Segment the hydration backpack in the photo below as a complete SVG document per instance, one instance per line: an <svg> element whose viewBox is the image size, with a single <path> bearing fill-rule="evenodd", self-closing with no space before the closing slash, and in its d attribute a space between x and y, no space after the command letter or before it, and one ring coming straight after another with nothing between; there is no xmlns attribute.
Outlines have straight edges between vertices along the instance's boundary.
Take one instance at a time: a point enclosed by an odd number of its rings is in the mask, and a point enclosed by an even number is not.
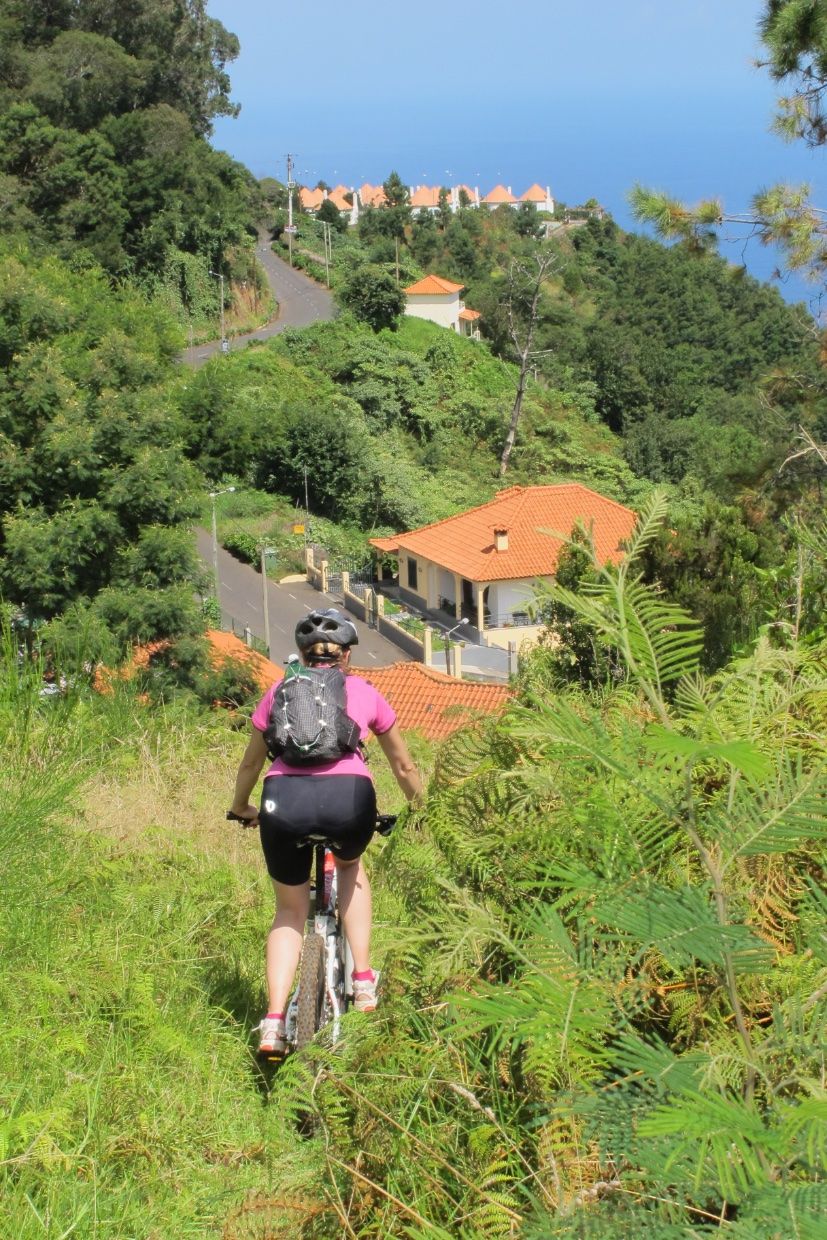
<svg viewBox="0 0 827 1240"><path fill-rule="evenodd" d="M263 735L271 758L282 757L287 764L297 766L327 763L357 750L360 743L360 727L346 712L345 674L337 667L302 667L290 665L273 698L268 725Z"/></svg>

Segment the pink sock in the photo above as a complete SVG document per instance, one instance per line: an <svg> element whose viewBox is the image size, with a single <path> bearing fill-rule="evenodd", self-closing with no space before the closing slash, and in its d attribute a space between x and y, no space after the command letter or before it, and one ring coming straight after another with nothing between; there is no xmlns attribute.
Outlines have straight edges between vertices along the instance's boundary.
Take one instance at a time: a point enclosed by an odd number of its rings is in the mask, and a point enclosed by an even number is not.
<svg viewBox="0 0 827 1240"><path fill-rule="evenodd" d="M280 1013L267 1013L265 1019L269 1019L284 1020L284 1013L278 1012Z"/></svg>
<svg viewBox="0 0 827 1240"><path fill-rule="evenodd" d="M375 973L370 969L362 971L352 971L352 979L355 981L375 981Z"/></svg>

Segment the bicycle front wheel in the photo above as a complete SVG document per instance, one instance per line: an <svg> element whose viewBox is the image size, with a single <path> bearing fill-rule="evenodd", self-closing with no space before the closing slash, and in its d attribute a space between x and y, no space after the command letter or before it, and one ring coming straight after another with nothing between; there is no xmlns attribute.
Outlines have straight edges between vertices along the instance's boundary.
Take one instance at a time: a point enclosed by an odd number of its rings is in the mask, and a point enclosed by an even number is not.
<svg viewBox="0 0 827 1240"><path fill-rule="evenodd" d="M302 947L296 1021L296 1048L300 1049L309 1043L321 1026L325 987L325 964L324 943L319 934L311 932L305 935Z"/></svg>

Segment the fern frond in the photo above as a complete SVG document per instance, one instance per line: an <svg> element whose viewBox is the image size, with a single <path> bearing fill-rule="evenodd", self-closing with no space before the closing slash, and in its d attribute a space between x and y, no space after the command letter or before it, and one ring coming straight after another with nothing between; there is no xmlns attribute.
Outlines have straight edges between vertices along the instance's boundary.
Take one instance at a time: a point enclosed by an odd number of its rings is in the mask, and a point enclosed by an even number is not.
<svg viewBox="0 0 827 1240"><path fill-rule="evenodd" d="M738 788L730 813L718 815L718 832L728 854L724 869L730 868L737 858L763 854L787 852L810 843L827 841L827 769L817 769L809 773L803 770L801 760L782 755L771 780L758 789L742 785Z"/></svg>
<svg viewBox="0 0 827 1240"><path fill-rule="evenodd" d="M640 555L657 537L668 513L668 500L665 492L655 490L643 503L638 511L637 521L622 564L633 565Z"/></svg>
<svg viewBox="0 0 827 1240"><path fill-rule="evenodd" d="M721 970L727 955L735 957L739 972L756 972L767 968L772 962L775 952L746 926L732 922L722 925L718 920L713 909L710 894L697 886L670 889L653 882L643 882L619 896L606 895L594 905L594 915L607 929L608 936L616 932L635 952L655 949L677 969L697 961Z"/></svg>

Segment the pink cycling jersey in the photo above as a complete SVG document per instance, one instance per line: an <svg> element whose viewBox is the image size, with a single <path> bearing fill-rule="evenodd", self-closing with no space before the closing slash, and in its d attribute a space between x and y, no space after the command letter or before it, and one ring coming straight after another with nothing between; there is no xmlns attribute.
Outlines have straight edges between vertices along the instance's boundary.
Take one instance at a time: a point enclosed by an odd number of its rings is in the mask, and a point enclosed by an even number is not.
<svg viewBox="0 0 827 1240"><path fill-rule="evenodd" d="M390 730L396 721L396 713L384 697L369 683L357 675L347 674L345 681L346 703L347 714L360 726L360 740L365 740L369 733L380 735ZM360 775L373 778L361 754L357 751L330 762L317 765L298 767L288 765L279 757L272 764L266 775L337 775L341 774ZM273 697L278 686L277 682L268 690L254 711L251 722L256 729L263 733L268 725Z"/></svg>

